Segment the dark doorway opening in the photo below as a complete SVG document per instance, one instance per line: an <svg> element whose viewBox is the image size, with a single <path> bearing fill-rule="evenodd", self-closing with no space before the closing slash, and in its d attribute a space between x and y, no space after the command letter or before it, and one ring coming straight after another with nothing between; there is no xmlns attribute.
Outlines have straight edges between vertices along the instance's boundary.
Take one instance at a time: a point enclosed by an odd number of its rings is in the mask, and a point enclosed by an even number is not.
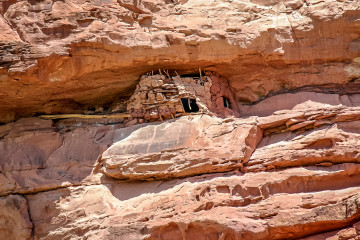
<svg viewBox="0 0 360 240"><path fill-rule="evenodd" d="M181 98L181 101L184 108L185 112L189 113L194 112L198 112L199 110L199 108L197 104L196 103L196 99Z"/></svg>
<svg viewBox="0 0 360 240"><path fill-rule="evenodd" d="M230 100L227 98L223 96L222 98L223 98L224 107L229 108L231 108Z"/></svg>

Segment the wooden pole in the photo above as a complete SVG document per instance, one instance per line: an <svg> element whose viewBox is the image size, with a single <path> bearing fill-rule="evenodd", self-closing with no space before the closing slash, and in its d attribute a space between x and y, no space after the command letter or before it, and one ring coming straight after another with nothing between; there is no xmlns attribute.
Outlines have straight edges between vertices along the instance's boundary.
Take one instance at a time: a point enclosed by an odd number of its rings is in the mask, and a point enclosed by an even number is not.
<svg viewBox="0 0 360 240"><path fill-rule="evenodd" d="M164 70L164 71L168 77L170 80L171 78L168 71L166 70Z"/></svg>

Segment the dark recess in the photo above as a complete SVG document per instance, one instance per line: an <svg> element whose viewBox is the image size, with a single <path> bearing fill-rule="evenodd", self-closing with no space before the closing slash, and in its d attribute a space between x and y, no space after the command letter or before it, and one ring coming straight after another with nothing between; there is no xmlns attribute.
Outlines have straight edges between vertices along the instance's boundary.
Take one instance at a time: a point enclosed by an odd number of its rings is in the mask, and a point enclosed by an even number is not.
<svg viewBox="0 0 360 240"><path fill-rule="evenodd" d="M222 95L224 106L224 107L229 108L231 109L231 105L229 99L223 96Z"/></svg>
<svg viewBox="0 0 360 240"><path fill-rule="evenodd" d="M185 112L189 113L194 112L198 112L199 110L199 108L197 104L196 103L196 99L181 98L181 101L184 108Z"/></svg>

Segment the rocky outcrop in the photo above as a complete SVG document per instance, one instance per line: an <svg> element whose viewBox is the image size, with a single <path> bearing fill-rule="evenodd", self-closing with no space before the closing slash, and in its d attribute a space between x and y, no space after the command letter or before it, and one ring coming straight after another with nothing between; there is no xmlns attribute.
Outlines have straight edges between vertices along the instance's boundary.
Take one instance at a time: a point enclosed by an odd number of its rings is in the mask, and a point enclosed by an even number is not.
<svg viewBox="0 0 360 240"><path fill-rule="evenodd" d="M151 125L142 127L136 130L132 131L130 135L126 135L127 129L122 130L126 133L120 133L121 138L102 154L102 169L106 175L119 179L136 180L165 179L182 177L201 174L217 172L224 172L240 168L250 157L262 135L261 131L256 125L255 118L251 118L244 121L232 119L221 120L204 115L185 118L159 125Z"/></svg>
<svg viewBox="0 0 360 240"><path fill-rule="evenodd" d="M319 232L328 231L350 225L352 221L359 218L359 164L344 164L330 167L300 167L277 172L250 173L245 175L232 173L203 176L165 182L133 183L114 183L102 185L61 189L28 196L30 209L37 209L32 216L36 238L60 239L70 235L80 238L84 236L90 238L111 239L115 237L122 239L191 239L211 237L216 240L226 236L230 239L285 239L301 237ZM57 230L61 227L62 231Z"/></svg>
<svg viewBox="0 0 360 240"><path fill-rule="evenodd" d="M330 238L337 239L358 239L359 237L359 223L355 223L354 225L348 228L343 229L338 231L336 231L320 234L306 238L304 238L304 240L308 240L325 239L332 239Z"/></svg>
<svg viewBox="0 0 360 240"><path fill-rule="evenodd" d="M0 3L0 99L0 195L0 239L111 239L134 240L226 240L305 239L309 240L360 239L360 118L359 3L348 0L217 1L201 0L93 0L89 1L71 0L58 1L6 0Z"/></svg>
<svg viewBox="0 0 360 240"><path fill-rule="evenodd" d="M1 5L0 23L3 30L0 36L0 77L1 123L38 113L72 113L95 107L107 107L131 96L140 75L160 68L176 70L179 74L198 72L198 68L216 72L227 79L239 102L254 102L274 92L285 91L311 85L339 84L344 85L359 78L359 20L358 2L349 0L343 1L330 0L322 1L289 0L275 1L221 1L189 0L179 1L155 0L127 1L122 0L84 1L77 0L55 1L49 0L38 2L5 0Z"/></svg>
<svg viewBox="0 0 360 240"><path fill-rule="evenodd" d="M86 128L78 127L71 129L65 127L61 122L56 125L50 120L42 120L37 118L21 119L16 122L1 126L1 131L3 135L0 144L0 168L1 190L0 195L5 195L11 193L28 193L41 191L74 185L78 185L86 180L93 170L98 156L112 143L112 130L117 125L99 127L93 126L89 126Z"/></svg>
<svg viewBox="0 0 360 240"><path fill-rule="evenodd" d="M20 240L27 239L25 240L31 239L31 236L33 224L30 220L28 210L28 206L27 202L25 198L19 195L10 195L5 197L0 197L0 229L1 239L9 239Z"/></svg>
<svg viewBox="0 0 360 240"><path fill-rule="evenodd" d="M359 201L360 165L358 149L359 129L357 107L304 102L292 109L288 108L265 117L232 118L222 119L205 115L186 116L160 123L145 123L127 127L123 124L103 123L78 120L62 120L56 123L35 118L25 119L4 126L2 144L8 144L3 152L11 150L10 143L28 146L33 142L36 146L22 149L13 165L2 164L2 194L6 200L15 193L25 196L32 225L25 219L21 229L32 229L32 239L61 239L70 236L76 239L195 239L290 239L306 237L310 239L326 239L331 236L340 238L359 236L357 226L351 227L360 217ZM4 211L12 211L20 216L24 216L23 210L10 206L0 210L4 216ZM16 238L18 232L11 232L9 236ZM302 123L314 120L310 125ZM314 124L322 119L322 124ZM42 145L39 139L45 139Z"/></svg>

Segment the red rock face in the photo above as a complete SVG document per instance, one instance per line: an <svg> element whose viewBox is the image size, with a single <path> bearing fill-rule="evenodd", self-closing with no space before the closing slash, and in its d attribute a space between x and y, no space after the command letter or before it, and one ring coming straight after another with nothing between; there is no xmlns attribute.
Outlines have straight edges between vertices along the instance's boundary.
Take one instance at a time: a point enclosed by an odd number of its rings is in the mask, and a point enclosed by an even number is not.
<svg viewBox="0 0 360 240"><path fill-rule="evenodd" d="M302 239L312 240L360 239L360 60L360 11L358 1L309 1L297 0L267 1L163 0L21 1L5 0L0 3L0 120L0 196L0 240L19 239L209 240ZM84 114L74 118L47 120L39 114L70 114ZM196 100L198 111L188 112L181 98ZM93 118L92 114L100 114L108 118Z"/></svg>
<svg viewBox="0 0 360 240"><path fill-rule="evenodd" d="M260 1L237 1L233 2L201 1L167 1L163 0L121 1L109 0L95 1L25 1L17 2L8 0L2 2L0 21L2 31L0 37L1 44L0 75L1 122L7 122L22 117L31 116L37 113L66 113L81 112L85 108L111 104L115 98L126 99L130 97L141 74L161 68L177 70L178 74L198 72L198 68L214 71L226 78L233 89L237 100L248 103L256 101L273 92L284 91L310 85L345 84L350 80L355 81L359 76L359 20L358 4L354 1L271 1L265 4Z"/></svg>

